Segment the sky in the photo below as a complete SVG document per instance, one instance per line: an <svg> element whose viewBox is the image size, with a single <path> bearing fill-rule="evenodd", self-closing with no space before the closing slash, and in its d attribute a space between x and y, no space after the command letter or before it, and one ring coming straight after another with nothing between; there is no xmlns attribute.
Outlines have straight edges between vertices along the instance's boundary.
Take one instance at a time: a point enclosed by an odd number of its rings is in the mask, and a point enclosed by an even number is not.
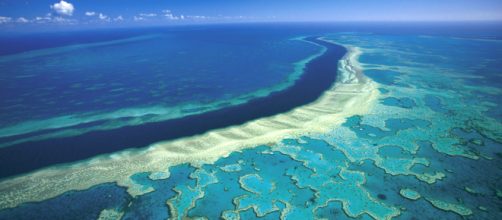
<svg viewBox="0 0 502 220"><path fill-rule="evenodd" d="M321 21L325 22L350 21L476 21L493 20L502 21L502 0L357 0L0 0L0 30L14 29L75 28L85 28L119 26L175 25L197 23L269 22Z"/></svg>

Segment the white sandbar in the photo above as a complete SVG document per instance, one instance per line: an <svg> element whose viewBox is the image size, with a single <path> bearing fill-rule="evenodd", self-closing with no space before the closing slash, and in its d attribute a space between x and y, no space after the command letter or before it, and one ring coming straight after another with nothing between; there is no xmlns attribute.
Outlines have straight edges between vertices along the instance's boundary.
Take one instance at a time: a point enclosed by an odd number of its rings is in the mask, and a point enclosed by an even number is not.
<svg viewBox="0 0 502 220"><path fill-rule="evenodd" d="M357 60L361 53L359 49L354 47L348 47L348 52L343 59L339 61L338 73L338 81L317 100L313 103L298 107L288 112L270 117L262 118L240 125L211 131L204 134L170 141L160 142L143 149L126 150L108 155L99 156L89 160L63 166L54 166L0 182L0 209L17 206L22 203L34 201L40 201L57 196L69 190L82 190L101 183L116 182L120 185L128 187L128 192L133 196L142 194L141 187L132 182L129 177L133 174L141 172L166 172L169 167L184 163L200 164L205 163L211 163L236 151L264 144L276 143L285 138L293 138L314 133L326 132L340 125L348 116L365 114L370 109L377 99L379 94L376 83L365 77Z"/></svg>

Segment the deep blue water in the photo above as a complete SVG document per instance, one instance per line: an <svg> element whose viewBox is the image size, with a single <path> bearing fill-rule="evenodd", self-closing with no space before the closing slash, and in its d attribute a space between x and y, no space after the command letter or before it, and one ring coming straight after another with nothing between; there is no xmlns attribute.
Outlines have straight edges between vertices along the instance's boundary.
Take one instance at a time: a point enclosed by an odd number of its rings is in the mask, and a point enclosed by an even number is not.
<svg viewBox="0 0 502 220"><path fill-rule="evenodd" d="M236 101L232 99L248 100L254 97L257 90L265 90L287 81L288 76L294 72L294 63L315 54L320 48L308 43L290 39L292 36L278 32L266 33L229 29L225 31L188 29L179 31L159 30L154 33L144 33L140 35L132 31L126 32L119 38L102 41L98 34L96 42L73 44L7 55L0 57L2 87L0 91L0 128L10 126L28 121L40 120L69 115L87 120L91 115L100 115L119 110L132 112L121 117L138 116L133 109L142 108L151 109L149 114L171 114L173 118L191 111L197 112L211 104L224 106ZM57 37L65 39L70 38L93 40L88 34L75 33ZM193 104L193 107L181 109L181 105ZM65 124L64 118L51 122ZM43 37L38 43L44 45ZM20 48L15 47L10 52L14 52Z"/></svg>
<svg viewBox="0 0 502 220"><path fill-rule="evenodd" d="M133 147L144 147L155 142L200 134L214 129L237 125L256 119L286 112L298 106L304 105L314 101L326 90L330 88L336 79L337 61L342 58L346 51L343 47L317 40L316 37L310 37L305 39L328 48L324 54L308 63L302 76L296 81L294 85L284 90L273 93L266 97L254 99L242 104L200 114L160 122L148 123L136 126L129 126L111 130L96 131L76 136L49 139L35 142L27 142L3 148L0 148L0 173L0 177L5 177L30 171L50 165L86 159L98 155Z"/></svg>

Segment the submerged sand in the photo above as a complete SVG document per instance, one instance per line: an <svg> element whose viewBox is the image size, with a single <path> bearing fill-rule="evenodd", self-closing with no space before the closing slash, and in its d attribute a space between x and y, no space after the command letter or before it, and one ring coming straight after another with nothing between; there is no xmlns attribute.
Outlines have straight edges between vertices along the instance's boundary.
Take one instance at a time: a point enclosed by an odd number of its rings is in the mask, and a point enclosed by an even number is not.
<svg viewBox="0 0 502 220"><path fill-rule="evenodd" d="M168 178L168 167L184 163L190 163L195 166L205 163L211 163L236 151L264 144L276 143L285 138L292 138L315 133L322 133L330 130L340 125L348 116L365 114L371 107L377 99L379 94L376 83L364 76L357 60L361 53L359 49L354 47L347 47L348 53L339 62L337 82L317 100L310 104L298 107L288 112L274 116L262 118L240 125L211 131L204 134L170 141L160 142L143 149L132 149L108 155L99 156L83 162L77 162L71 165L57 166L47 168L0 182L0 209L17 206L22 203L34 201L40 201L54 197L71 190L82 190L101 183L114 182L126 187L131 195L139 195L149 191L131 181L130 176L136 173L145 172L152 172L151 178Z"/></svg>

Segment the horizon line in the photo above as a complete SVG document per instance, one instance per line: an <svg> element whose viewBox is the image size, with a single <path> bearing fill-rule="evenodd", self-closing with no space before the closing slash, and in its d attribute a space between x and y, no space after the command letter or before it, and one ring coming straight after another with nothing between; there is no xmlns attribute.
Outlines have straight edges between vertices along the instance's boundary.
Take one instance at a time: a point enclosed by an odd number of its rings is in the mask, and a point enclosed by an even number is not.
<svg viewBox="0 0 502 220"><path fill-rule="evenodd" d="M34 25L29 25L29 29L24 28L17 26L8 26L0 31L0 35L10 33L40 33L63 32L67 32L90 31L95 30L118 29L151 28L172 27L195 26L224 25L232 25L267 24L311 24L315 23L322 24L358 24L369 23L392 24L401 24L410 23L417 24L421 23L426 24L473 24L486 23L484 24L502 23L502 19L471 19L469 20L314 20L294 21L284 20L280 21L276 20L264 21L265 20L255 21L235 21L203 22L175 23L158 23L140 24L136 25L133 23L115 25L111 24L107 25L95 25L83 24L79 25L75 24L51 24L41 25L34 29Z"/></svg>

